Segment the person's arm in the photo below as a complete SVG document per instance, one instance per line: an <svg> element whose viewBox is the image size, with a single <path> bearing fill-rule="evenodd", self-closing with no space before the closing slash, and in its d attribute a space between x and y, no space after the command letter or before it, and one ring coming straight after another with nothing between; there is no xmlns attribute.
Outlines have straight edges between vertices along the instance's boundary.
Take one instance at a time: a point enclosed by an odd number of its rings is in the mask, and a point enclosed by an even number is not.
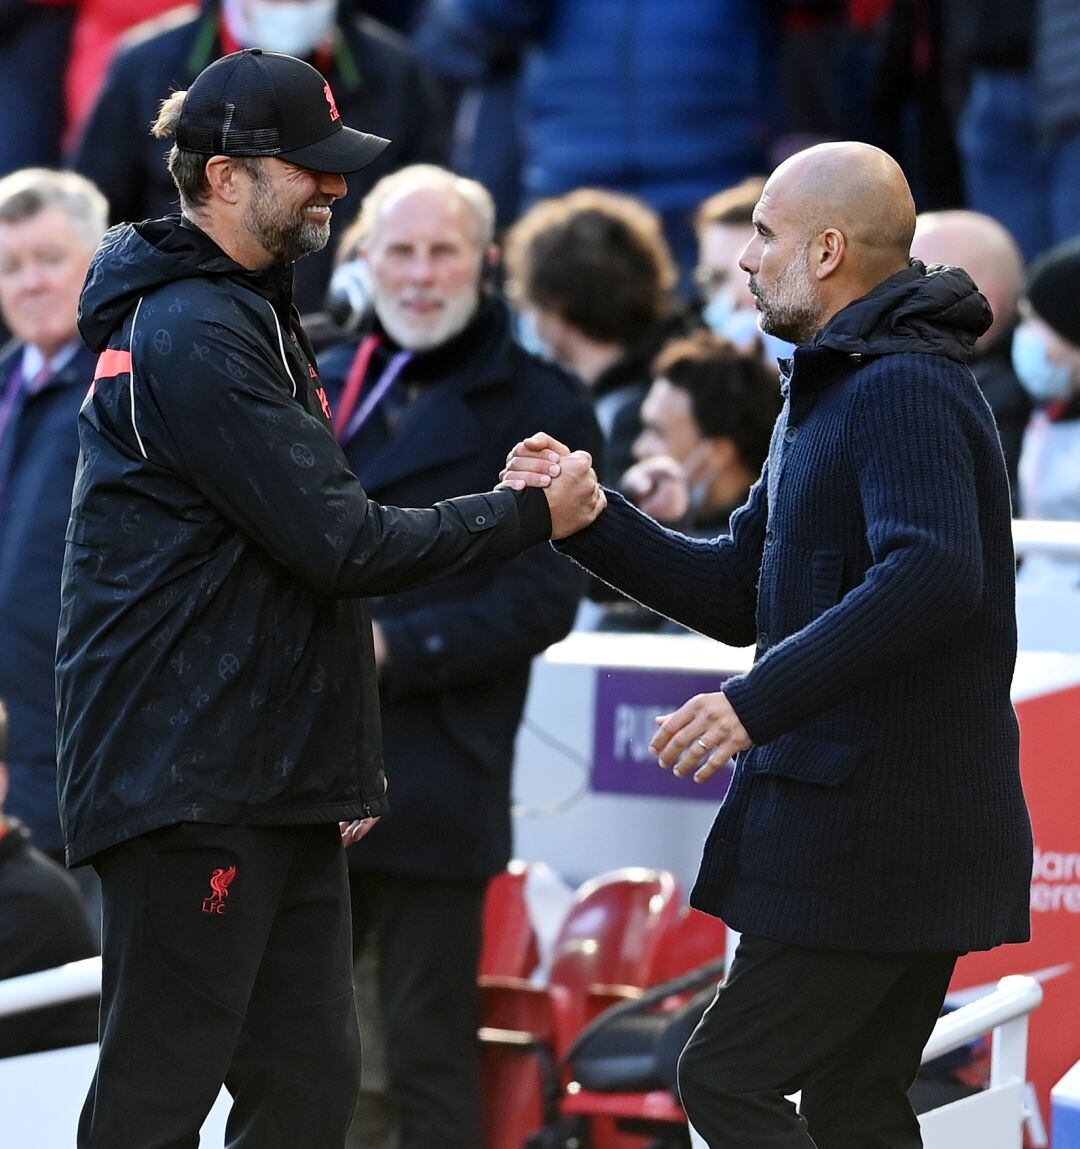
<svg viewBox="0 0 1080 1149"><path fill-rule="evenodd" d="M754 641L757 587L767 514L767 465L744 505L732 515L730 533L714 539L698 539L664 527L635 508L615 491L605 491L607 506L587 528L567 529L559 504L552 504L553 534L557 547L598 577L645 606L702 633L735 646ZM559 483L547 473L562 466L567 446L543 431L514 446L500 479L513 488Z"/></svg>
<svg viewBox="0 0 1080 1149"><path fill-rule="evenodd" d="M382 669L382 688L388 698L487 680L514 669L565 636L571 628L584 582L581 570L549 548L540 548L500 566L484 586L463 597L420 606L409 612L375 616L386 644L386 661Z"/></svg>
<svg viewBox="0 0 1080 1149"><path fill-rule="evenodd" d="M493 491L445 501L432 508L406 509L380 506L368 499L327 427L292 398L280 360L275 361L267 340L238 308L222 316L231 324L196 318L173 332L174 343L181 337L205 349L197 368L175 365L147 339L140 340L134 356L137 418L149 462L162 461L198 490L221 515L313 590L328 595L377 595L406 590L481 562L488 566L550 537L551 523L545 501L534 492Z"/></svg>
<svg viewBox="0 0 1080 1149"><path fill-rule="evenodd" d="M963 627L978 603L984 587L980 517L973 461L958 400L941 381L912 370L905 378L892 373L861 393L850 430L857 486L873 561L864 579L837 604L765 653L747 674L727 680L723 689L754 744L768 742L860 691L877 678Z"/></svg>

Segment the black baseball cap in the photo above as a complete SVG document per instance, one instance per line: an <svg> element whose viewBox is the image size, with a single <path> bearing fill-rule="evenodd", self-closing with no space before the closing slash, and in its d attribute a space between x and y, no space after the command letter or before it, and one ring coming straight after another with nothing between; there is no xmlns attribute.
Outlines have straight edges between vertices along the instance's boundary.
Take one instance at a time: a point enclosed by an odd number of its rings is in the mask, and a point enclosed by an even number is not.
<svg viewBox="0 0 1080 1149"><path fill-rule="evenodd" d="M344 126L327 80L309 64L292 56L250 48L221 57L203 70L191 84L184 99L176 131L176 144L180 149L214 155L241 156L275 156L311 170L340 174L358 171L376 159L391 141Z"/></svg>

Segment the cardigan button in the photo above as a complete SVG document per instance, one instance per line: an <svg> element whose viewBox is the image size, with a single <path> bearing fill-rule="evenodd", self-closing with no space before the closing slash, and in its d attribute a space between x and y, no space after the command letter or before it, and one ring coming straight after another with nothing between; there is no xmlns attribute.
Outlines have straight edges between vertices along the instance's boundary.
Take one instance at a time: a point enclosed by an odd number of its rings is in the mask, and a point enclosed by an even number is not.
<svg viewBox="0 0 1080 1149"><path fill-rule="evenodd" d="M764 651L768 648L769 642L768 634L765 632L760 632L757 637L757 645L760 650Z"/></svg>
<svg viewBox="0 0 1080 1149"><path fill-rule="evenodd" d="M791 442L794 441L798 434L798 428L793 426L788 426L784 433L784 437L787 442Z"/></svg>
<svg viewBox="0 0 1080 1149"><path fill-rule="evenodd" d="M775 534L772 528L768 528L765 534L765 541L766 545L771 544L774 540Z"/></svg>

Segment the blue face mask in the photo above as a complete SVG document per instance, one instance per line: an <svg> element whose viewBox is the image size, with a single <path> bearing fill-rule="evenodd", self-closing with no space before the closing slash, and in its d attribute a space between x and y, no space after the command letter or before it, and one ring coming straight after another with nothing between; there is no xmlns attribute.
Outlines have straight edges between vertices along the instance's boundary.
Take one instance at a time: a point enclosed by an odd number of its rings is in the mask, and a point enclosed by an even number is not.
<svg viewBox="0 0 1080 1149"><path fill-rule="evenodd" d="M729 295L716 294L702 310L702 320L711 331L718 335L725 335L727 324L734 310L734 305Z"/></svg>
<svg viewBox="0 0 1080 1149"><path fill-rule="evenodd" d="M1019 381L1037 405L1044 406L1056 400L1066 399L1071 393L1072 371L1067 365L1050 362L1044 340L1029 326L1022 324L1014 332L1012 346L1012 362Z"/></svg>
<svg viewBox="0 0 1080 1149"><path fill-rule="evenodd" d="M748 308L735 309L728 298L717 296L703 310L702 317L707 326L716 334L729 340L737 347L744 350L751 348L756 341L760 343L767 358L779 359L791 357L795 346L771 334L761 331L755 310Z"/></svg>
<svg viewBox="0 0 1080 1149"><path fill-rule="evenodd" d="M517 312L514 325L517 341L526 351L538 357L551 361L555 358L552 350L545 341L541 339L537 327L535 313L531 310L526 309Z"/></svg>

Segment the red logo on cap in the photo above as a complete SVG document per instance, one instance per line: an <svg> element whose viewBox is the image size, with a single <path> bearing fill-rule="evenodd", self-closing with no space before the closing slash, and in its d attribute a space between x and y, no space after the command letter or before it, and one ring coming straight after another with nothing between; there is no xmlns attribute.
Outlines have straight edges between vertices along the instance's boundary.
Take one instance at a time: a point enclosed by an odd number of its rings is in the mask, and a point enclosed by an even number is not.
<svg viewBox="0 0 1080 1149"><path fill-rule="evenodd" d="M332 92L328 81L324 86L324 95L329 106L330 110L330 117L332 121L340 120L340 115Z"/></svg>

